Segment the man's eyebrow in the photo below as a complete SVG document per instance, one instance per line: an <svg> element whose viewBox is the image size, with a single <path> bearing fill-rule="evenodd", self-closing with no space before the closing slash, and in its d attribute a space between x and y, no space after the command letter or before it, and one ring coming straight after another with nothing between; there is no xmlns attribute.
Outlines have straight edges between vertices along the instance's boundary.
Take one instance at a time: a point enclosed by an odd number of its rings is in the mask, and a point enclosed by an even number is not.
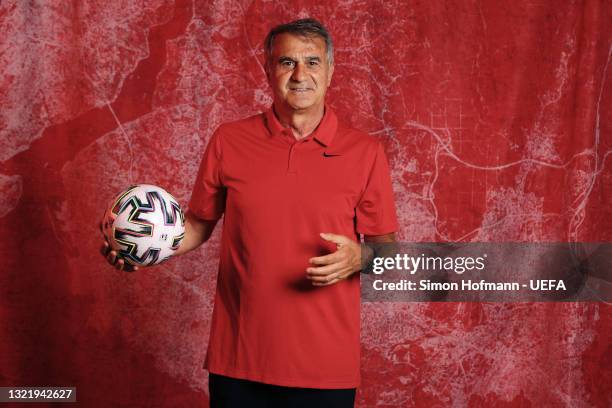
<svg viewBox="0 0 612 408"><path fill-rule="evenodd" d="M288 61L296 62L296 60L290 57L286 56L280 56L278 59L279 62L283 62ZM305 57L305 60L310 62L311 61L315 61L320 62L321 60L321 58L317 56L307 56L309 57Z"/></svg>

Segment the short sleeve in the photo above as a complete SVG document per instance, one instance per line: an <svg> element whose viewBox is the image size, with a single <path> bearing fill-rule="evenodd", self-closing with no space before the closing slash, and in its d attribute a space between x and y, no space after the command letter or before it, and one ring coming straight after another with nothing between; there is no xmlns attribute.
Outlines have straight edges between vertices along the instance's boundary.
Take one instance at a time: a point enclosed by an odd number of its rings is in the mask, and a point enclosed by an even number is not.
<svg viewBox="0 0 612 408"><path fill-rule="evenodd" d="M399 227L397 219L396 211L391 181L389 165L383 148L381 143L377 141L375 158L371 169L369 175L365 189L356 207L356 228L358 233L366 235L383 235L398 231Z"/></svg>
<svg viewBox="0 0 612 408"><path fill-rule="evenodd" d="M200 219L207 220L218 220L222 215L225 209L226 189L222 182L222 156L220 130L218 128L209 141L204 153L200 166L189 204L189 210Z"/></svg>

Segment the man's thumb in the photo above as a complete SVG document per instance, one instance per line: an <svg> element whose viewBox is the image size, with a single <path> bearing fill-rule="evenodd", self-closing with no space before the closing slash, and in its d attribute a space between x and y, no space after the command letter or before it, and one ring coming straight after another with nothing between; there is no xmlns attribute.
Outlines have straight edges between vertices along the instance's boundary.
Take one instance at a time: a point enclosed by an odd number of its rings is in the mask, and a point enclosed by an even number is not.
<svg viewBox="0 0 612 408"><path fill-rule="evenodd" d="M339 245L342 245L346 243L347 238L341 235L334 234L330 233L320 233L321 238L322 238L328 241L333 242Z"/></svg>

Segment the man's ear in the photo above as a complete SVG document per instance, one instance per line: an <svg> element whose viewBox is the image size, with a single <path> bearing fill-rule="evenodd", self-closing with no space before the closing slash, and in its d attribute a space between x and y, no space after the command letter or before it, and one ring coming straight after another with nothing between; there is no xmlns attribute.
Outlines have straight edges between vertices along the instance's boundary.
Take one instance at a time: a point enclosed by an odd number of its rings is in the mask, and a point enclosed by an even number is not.
<svg viewBox="0 0 612 408"><path fill-rule="evenodd" d="M327 86L329 87L331 84L332 79L334 71L334 66L332 63L329 68L329 73Z"/></svg>
<svg viewBox="0 0 612 408"><path fill-rule="evenodd" d="M270 80L271 73L270 66L270 60L269 56L265 55L264 63L263 66L265 74L267 79Z"/></svg>

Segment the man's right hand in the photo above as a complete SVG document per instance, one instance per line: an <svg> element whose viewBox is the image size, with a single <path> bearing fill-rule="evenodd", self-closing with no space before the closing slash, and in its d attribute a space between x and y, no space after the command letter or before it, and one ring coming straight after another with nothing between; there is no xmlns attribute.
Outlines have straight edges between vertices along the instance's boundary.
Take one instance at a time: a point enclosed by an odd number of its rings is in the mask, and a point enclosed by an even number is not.
<svg viewBox="0 0 612 408"><path fill-rule="evenodd" d="M102 247L101 248L101 253L106 259L109 264L119 270L130 272L136 271L139 269L138 266L134 266L130 264L125 263L123 259L119 257L116 251L112 250L107 240L105 239Z"/></svg>
<svg viewBox="0 0 612 408"><path fill-rule="evenodd" d="M126 264L125 261L117 256L117 252L111 249L110 244L109 246L108 241L104 240L104 243L100 251L105 258L109 265L113 266L121 271L132 272L136 272L138 269L138 267L130 264Z"/></svg>
<svg viewBox="0 0 612 408"><path fill-rule="evenodd" d="M187 212L185 218L185 236L179 248L173 256L181 255L194 249L209 239L218 220L203 220L196 217L191 212ZM126 263L111 247L106 237L100 251L109 264L117 269L130 272L139 270L139 267ZM103 232L102 223L100 223L100 231Z"/></svg>
<svg viewBox="0 0 612 408"><path fill-rule="evenodd" d="M104 243L100 249L100 253L104 256L109 264L119 270L130 272L137 271L139 268L130 264L126 264L124 260L118 256L117 252L111 248L110 244L104 236ZM100 231L103 232L102 221L99 224Z"/></svg>

